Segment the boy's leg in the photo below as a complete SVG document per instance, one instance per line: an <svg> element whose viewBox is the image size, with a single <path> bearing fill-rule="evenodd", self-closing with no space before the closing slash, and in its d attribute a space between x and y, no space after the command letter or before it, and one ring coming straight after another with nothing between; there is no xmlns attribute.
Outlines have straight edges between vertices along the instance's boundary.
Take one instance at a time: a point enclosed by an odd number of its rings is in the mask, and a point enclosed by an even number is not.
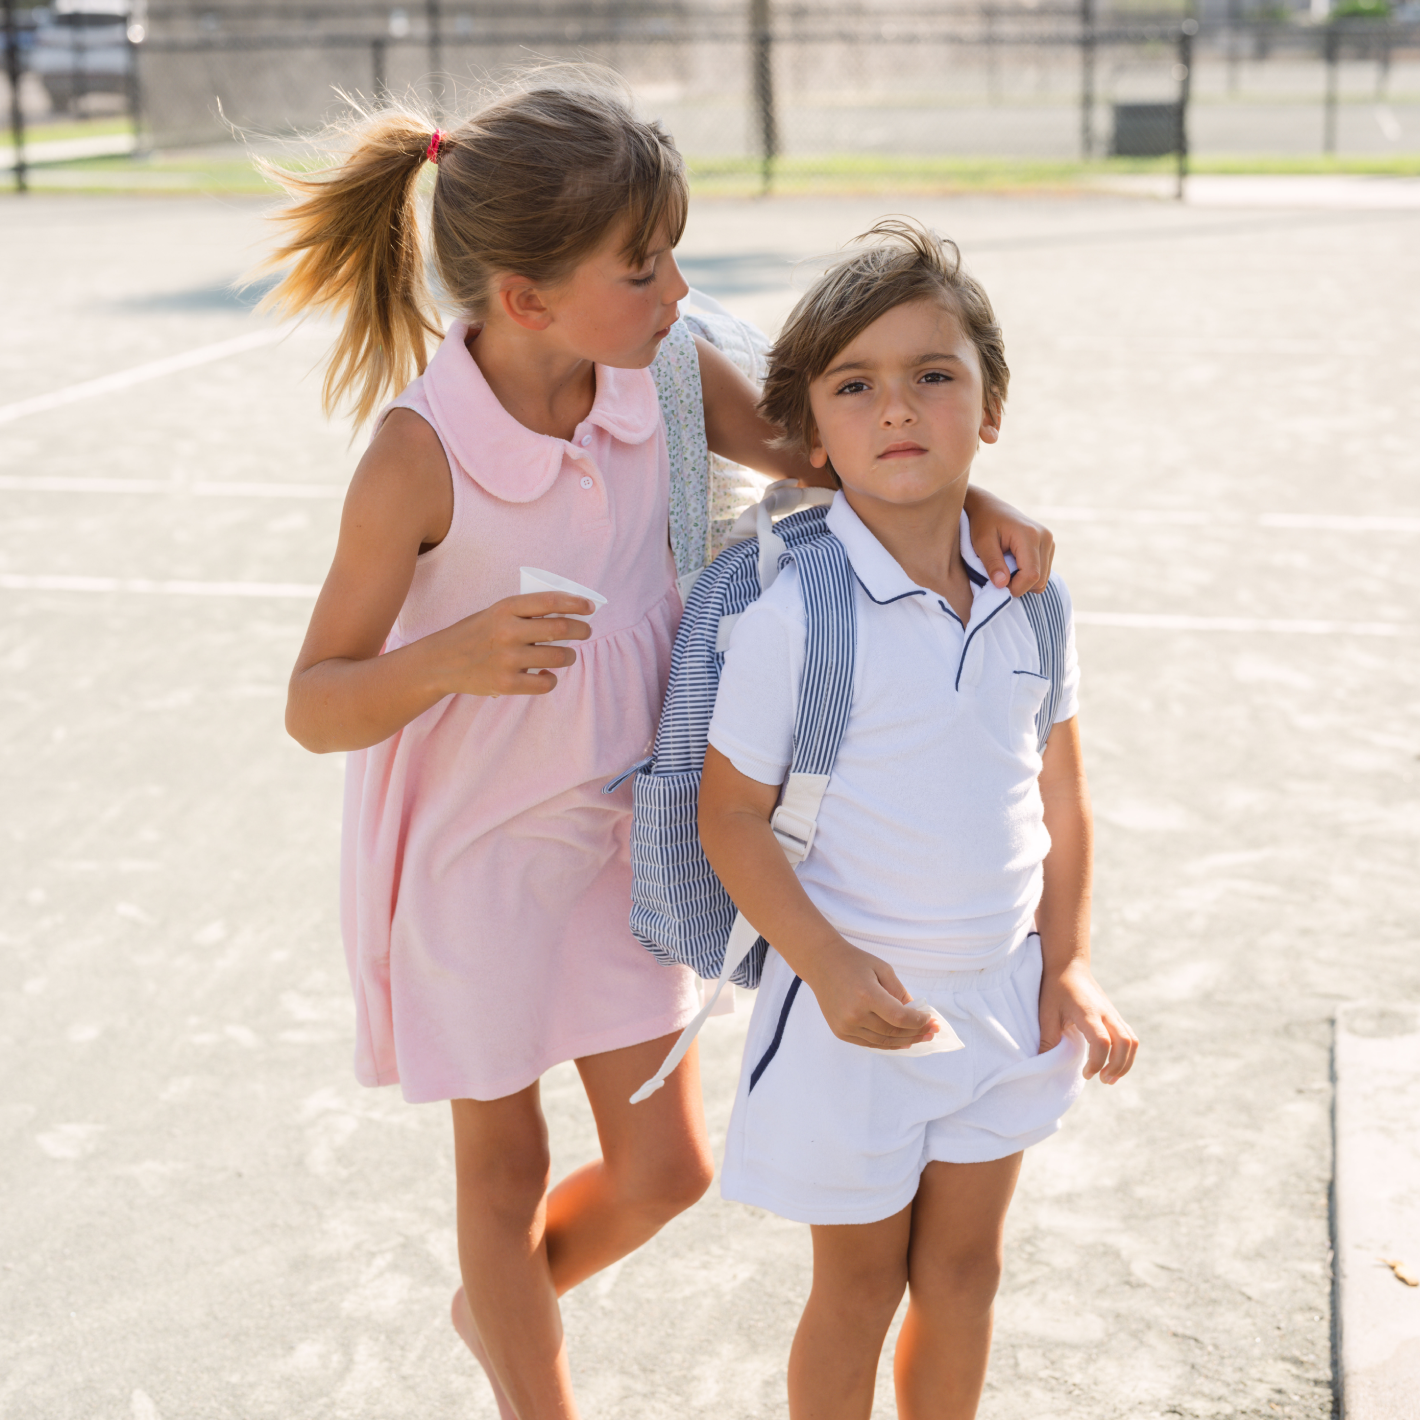
<svg viewBox="0 0 1420 1420"><path fill-rule="evenodd" d="M1000 1160L976 1164L928 1163L911 1210L911 1235L908 1256L909 1307L896 1346L895 1377L899 1420L971 1420L976 1414L990 1350L993 1304L1001 1272L1004 1219L1017 1181L1022 1155L1018 1153Z"/></svg>
<svg viewBox="0 0 1420 1420"><path fill-rule="evenodd" d="M714 1163L705 1128L697 1050L694 1046L660 1089L643 1103L631 1105L629 1096L657 1070L677 1037L667 1037L576 1061L597 1125L603 1158L570 1174L549 1195L547 1211L547 1247L554 1283L559 1295L640 1246L705 1193L713 1177Z"/></svg>
<svg viewBox="0 0 1420 1420"><path fill-rule="evenodd" d="M859 1225L813 1226L813 1285L791 1349L788 1375L790 1420L866 1420L871 1411L878 1363L885 1337L907 1282L912 1211L910 1207L881 1222Z"/></svg>

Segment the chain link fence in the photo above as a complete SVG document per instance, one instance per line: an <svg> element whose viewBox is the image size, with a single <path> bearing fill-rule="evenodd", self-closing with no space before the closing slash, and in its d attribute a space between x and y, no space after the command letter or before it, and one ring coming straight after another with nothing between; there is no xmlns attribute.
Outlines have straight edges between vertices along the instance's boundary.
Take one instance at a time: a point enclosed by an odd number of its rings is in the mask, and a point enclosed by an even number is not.
<svg viewBox="0 0 1420 1420"><path fill-rule="evenodd" d="M657 3L450 3L434 0L402 7L355 3L204 3L150 5L128 26L135 92L142 132L154 146L191 145L241 134L259 138L310 130L340 111L337 88L372 101L411 91L449 114L474 101L485 85L537 60L599 62L623 75L643 112L667 123L700 183L784 188L827 181L933 179L988 161L1055 163L1193 153L1205 158L1298 157L1317 154L1420 155L1420 15L1349 18L1246 8L1242 0L1216 0L1200 14L1131 8L1126 0L1036 0L975 4L922 0L910 9L898 0L661 0ZM1383 7L1387 0L1342 0L1352 6Z"/></svg>

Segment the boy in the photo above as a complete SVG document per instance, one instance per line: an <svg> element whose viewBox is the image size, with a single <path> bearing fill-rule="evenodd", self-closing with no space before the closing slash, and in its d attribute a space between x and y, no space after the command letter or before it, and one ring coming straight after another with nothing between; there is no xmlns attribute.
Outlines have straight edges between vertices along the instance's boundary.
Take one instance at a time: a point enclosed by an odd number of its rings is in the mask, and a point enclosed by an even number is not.
<svg viewBox="0 0 1420 1420"><path fill-rule="evenodd" d="M789 1394L792 1420L864 1420L871 1410L877 1356L905 1287L910 1301L895 1355L898 1413L906 1420L971 1420L986 1372L1004 1221L1024 1148L1051 1134L1087 1077L1114 1083L1130 1069L1138 1042L1090 975L1088 943L1091 823L1076 720L1078 678L1067 596L1057 581L1064 674L1056 698L1025 608L987 580L961 512L977 445L998 439L1009 374L990 302L950 246L910 222L878 225L798 303L773 351L761 410L840 485L826 522L852 563L857 631L852 705L807 858L793 871L769 827L789 763L807 624L793 563L734 626L717 699L698 805L703 848L738 907L772 945L752 1019L723 1171L723 1194L813 1226L814 1282L790 1355Z"/></svg>

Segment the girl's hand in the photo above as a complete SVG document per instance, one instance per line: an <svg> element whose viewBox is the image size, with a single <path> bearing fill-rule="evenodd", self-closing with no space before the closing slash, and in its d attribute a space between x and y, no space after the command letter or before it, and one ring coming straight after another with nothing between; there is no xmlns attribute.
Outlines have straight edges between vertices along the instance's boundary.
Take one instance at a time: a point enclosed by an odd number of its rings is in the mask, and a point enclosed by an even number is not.
<svg viewBox="0 0 1420 1420"><path fill-rule="evenodd" d="M1083 1073L1086 1080L1098 1074L1102 1083L1115 1084L1132 1067L1139 1042L1095 981L1087 965L1076 960L1058 971L1045 970L1040 991L1039 1015L1041 1032L1040 1054L1057 1046L1066 1030L1073 1029L1082 1037L1088 1047L1088 1057Z"/></svg>
<svg viewBox="0 0 1420 1420"><path fill-rule="evenodd" d="M973 547L994 586L1008 587L1013 596L1045 589L1053 562L1054 538L1050 531L986 490L973 485L968 491L964 508L968 516ZM1008 551L1017 562L1017 571L1011 575L1004 559Z"/></svg>
<svg viewBox="0 0 1420 1420"><path fill-rule="evenodd" d="M576 662L575 650L546 642L589 639L592 630L586 622L572 617L591 615L596 609L589 600L562 592L539 592L509 597L428 637L426 647L440 695L455 693L483 696L548 694L559 682L551 669L568 667Z"/></svg>
<svg viewBox="0 0 1420 1420"><path fill-rule="evenodd" d="M834 1036L849 1043L877 1049L899 1049L933 1038L939 1028L926 1011L907 1005L912 999L888 964L840 939L838 950L819 955L811 978L805 977Z"/></svg>

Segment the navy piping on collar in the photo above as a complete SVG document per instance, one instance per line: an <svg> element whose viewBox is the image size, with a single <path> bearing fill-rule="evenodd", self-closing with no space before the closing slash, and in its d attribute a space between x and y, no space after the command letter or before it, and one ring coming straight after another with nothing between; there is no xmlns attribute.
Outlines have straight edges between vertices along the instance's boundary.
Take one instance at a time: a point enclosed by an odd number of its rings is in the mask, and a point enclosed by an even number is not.
<svg viewBox="0 0 1420 1420"><path fill-rule="evenodd" d="M961 675L963 671L965 659L972 640L978 632L1011 603L1010 595L1001 603L968 634L963 646L953 689L959 690Z"/></svg>
<svg viewBox="0 0 1420 1420"><path fill-rule="evenodd" d="M877 599L860 578L854 568L853 570L854 578L870 599L879 605L887 605L910 596L927 595L923 589L917 588L887 599Z"/></svg>
<svg viewBox="0 0 1420 1420"><path fill-rule="evenodd" d="M987 577L977 572L970 564L963 559L963 564L969 579L974 585L979 587L987 584Z"/></svg>

